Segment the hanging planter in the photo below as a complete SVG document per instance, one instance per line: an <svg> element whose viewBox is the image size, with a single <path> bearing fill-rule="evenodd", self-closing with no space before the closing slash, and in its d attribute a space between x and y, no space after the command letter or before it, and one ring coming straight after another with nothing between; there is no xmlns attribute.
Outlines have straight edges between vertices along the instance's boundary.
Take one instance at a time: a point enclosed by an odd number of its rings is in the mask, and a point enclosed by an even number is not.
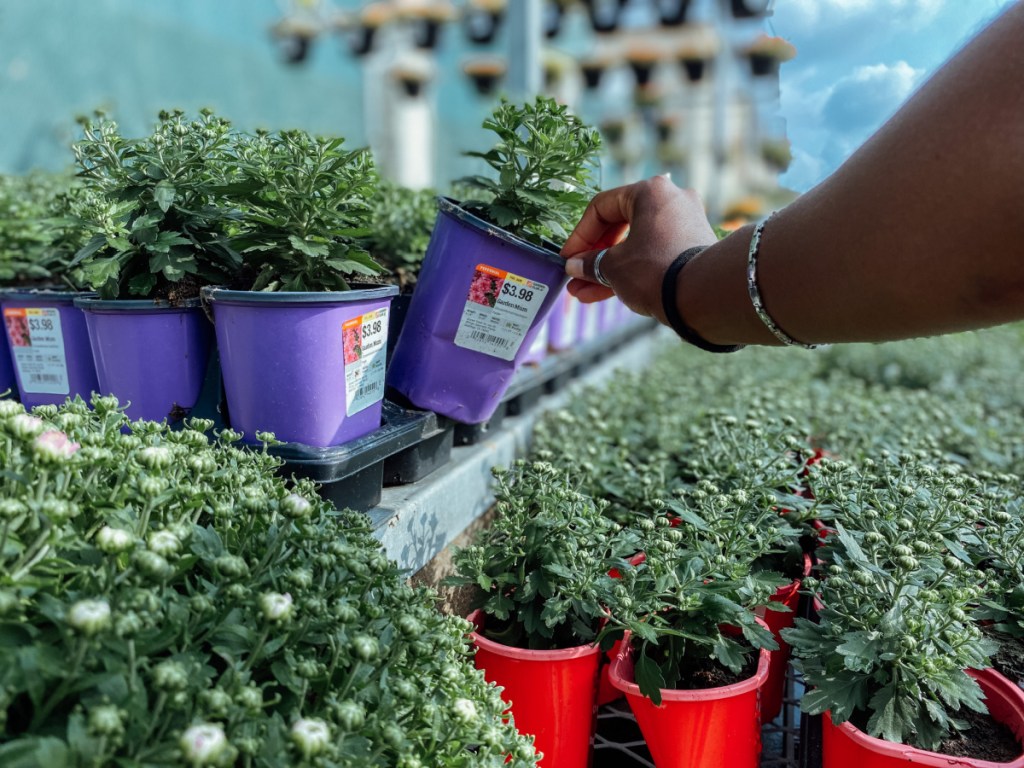
<svg viewBox="0 0 1024 768"><path fill-rule="evenodd" d="M553 100L541 97L520 107L503 101L484 124L497 134L499 143L489 152L475 154L489 165L497 181L477 175L463 180L471 186L485 189L493 198L491 203L475 203L473 211L449 198L438 199L438 216L407 317L388 372L388 384L419 408L428 408L465 424L489 420L567 281L563 258L553 249L542 245L550 236L563 237L578 219L591 196L590 168L599 147L599 136ZM564 153L561 166L524 176L522 169L534 167L532 158L555 147Z"/></svg>
<svg viewBox="0 0 1024 768"><path fill-rule="evenodd" d="M656 130L659 143L663 144L671 142L675 137L677 131L681 121L679 114L663 114L658 119L656 126Z"/></svg>
<svg viewBox="0 0 1024 768"><path fill-rule="evenodd" d="M131 419L179 421L188 415L199 399L209 362L212 329L196 298L171 307L165 302L149 300L104 300L94 297L78 297L73 304L84 312L97 373L99 393L116 395Z"/></svg>
<svg viewBox="0 0 1024 768"><path fill-rule="evenodd" d="M570 56L552 50L544 51L542 62L545 92L554 92L564 83L568 74L574 67L574 61Z"/></svg>
<svg viewBox="0 0 1024 768"><path fill-rule="evenodd" d="M493 42L504 19L506 4L505 0L474 0L464 12L463 22L467 38L475 44L488 44Z"/></svg>
<svg viewBox="0 0 1024 768"><path fill-rule="evenodd" d="M395 81L399 83L404 94L408 97L413 99L417 98L422 94L425 84L430 80L431 74L429 70L425 68L409 65L399 65L392 69L391 74Z"/></svg>
<svg viewBox="0 0 1024 768"><path fill-rule="evenodd" d="M587 10L592 28L595 32L602 33L613 32L618 29L624 8L628 4L628 0L582 0Z"/></svg>
<svg viewBox="0 0 1024 768"><path fill-rule="evenodd" d="M641 693L634 676L634 651L628 632L609 671L611 683L625 694L657 768L758 768L761 753L759 702L760 692L768 678L770 662L769 652L763 649L758 652L756 670L751 677L726 686L694 690L662 689L660 707Z"/></svg>
<svg viewBox="0 0 1024 768"><path fill-rule="evenodd" d="M588 90L594 90L599 87L603 76L609 65L608 59L599 58L592 58L580 61L580 70L583 77L584 87Z"/></svg>
<svg viewBox="0 0 1024 768"><path fill-rule="evenodd" d="M765 16L767 12L769 4L769 0L731 0L731 11L734 18L739 19L759 18Z"/></svg>
<svg viewBox="0 0 1024 768"><path fill-rule="evenodd" d="M416 47L425 50L432 50L436 49L440 41L441 30L446 23L455 19L455 9L445 0L436 0L429 4L421 6L413 6L405 12L413 20L415 27L414 43Z"/></svg>
<svg viewBox="0 0 1024 768"><path fill-rule="evenodd" d="M780 139L765 139L761 145L761 155L765 162L770 168L779 173L784 173L788 168L792 160L792 156L791 145L787 139L782 138Z"/></svg>
<svg viewBox="0 0 1024 768"><path fill-rule="evenodd" d="M765 35L761 35L744 50L748 59L752 75L756 77L777 76L781 63L791 60L796 54L796 49L791 43L779 37L772 37Z"/></svg>
<svg viewBox="0 0 1024 768"><path fill-rule="evenodd" d="M621 144L624 140L626 129L626 123L623 119L617 118L612 118L601 123L600 128L601 133L605 140L610 146L615 147Z"/></svg>
<svg viewBox="0 0 1024 768"><path fill-rule="evenodd" d="M637 86L643 88L651 83L653 73L661 57L660 51L649 47L630 48L626 55L626 60L634 74Z"/></svg>
<svg viewBox="0 0 1024 768"><path fill-rule="evenodd" d="M476 650L474 665L483 672L486 679L502 688L502 698L507 703L520 733L535 735L535 749L544 755L540 763L541 768L588 768L595 720L595 707L601 652L595 644L557 650L529 650L502 645L483 636L485 617L481 611L476 611L468 617L476 629L470 635Z"/></svg>
<svg viewBox="0 0 1024 768"><path fill-rule="evenodd" d="M543 26L546 39L552 39L556 37L560 34L565 16L566 6L569 0L548 0L544 5L544 17Z"/></svg>
<svg viewBox="0 0 1024 768"><path fill-rule="evenodd" d="M87 401L99 387L84 314L73 303L82 293L70 291L39 289L11 289L0 292L0 302L20 401L28 408L45 404L62 404L66 398L80 396Z"/></svg>
<svg viewBox="0 0 1024 768"><path fill-rule="evenodd" d="M307 17L296 16L283 18L275 24L270 31L277 42L282 55L286 63L294 65L305 62L312 48L313 43L321 30L321 25L317 20Z"/></svg>
<svg viewBox="0 0 1024 768"><path fill-rule="evenodd" d="M366 5L361 11L357 21L347 35L349 51L357 57L365 56L373 50L378 31L382 26L393 19L394 11L388 3L380 2L376 2Z"/></svg>
<svg viewBox="0 0 1024 768"><path fill-rule="evenodd" d="M468 62L464 65L463 70L467 76L471 79L478 94L482 96L490 96L494 94L499 84L504 77L507 70L506 64L500 59L490 58L486 59L480 59Z"/></svg>
<svg viewBox="0 0 1024 768"><path fill-rule="evenodd" d="M827 712L822 717L823 742L822 755L822 768L899 768L909 765L922 766L929 768L947 768L952 765L968 768L1024 768L1024 751L1018 746L1016 756L992 758L953 756L919 749L903 744L899 744L870 736L848 722L835 726ZM969 670L968 674L976 680L984 693L986 705L993 720L1009 728L1019 742L1024 740L1024 692L1013 682L991 669L979 671Z"/></svg>
<svg viewBox="0 0 1024 768"><path fill-rule="evenodd" d="M658 0L657 4L658 10L659 20L662 26L671 27L676 27L685 24L692 0Z"/></svg>

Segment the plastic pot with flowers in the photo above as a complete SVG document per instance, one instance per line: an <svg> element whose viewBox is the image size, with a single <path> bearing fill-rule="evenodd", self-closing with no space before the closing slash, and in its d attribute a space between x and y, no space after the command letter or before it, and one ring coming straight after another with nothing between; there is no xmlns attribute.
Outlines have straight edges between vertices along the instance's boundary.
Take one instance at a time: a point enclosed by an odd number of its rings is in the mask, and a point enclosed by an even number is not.
<svg viewBox="0 0 1024 768"><path fill-rule="evenodd" d="M0 395L9 392L29 405L63 402L67 396L89 396L98 386L84 317L72 304L85 284L80 269L69 266L73 256L86 237L73 211L89 203L91 196L70 175L37 173L21 176L0 176L0 296L4 325L0 340Z"/></svg>
<svg viewBox="0 0 1024 768"><path fill-rule="evenodd" d="M592 170L600 143L599 135L553 100L541 97L520 106L503 101L483 124L498 140L488 152L469 152L492 168L492 176L475 176L462 180L479 196L458 202L443 197L439 201L439 213L405 325L388 372L388 385L417 407L427 408L468 424L489 419L565 286L564 260L549 243L563 240L578 220L593 193Z"/></svg>
<svg viewBox="0 0 1024 768"><path fill-rule="evenodd" d="M360 239L367 235L376 178L372 159L366 149L345 150L342 138L314 137L298 130L250 135L236 147L237 177L227 190L242 215L230 237L230 246L242 256L242 269L227 287L205 287L202 294L212 308L231 424L251 437L258 431L272 431L282 440L317 447L336 446L372 431L380 426L390 299L399 291L394 285L364 285L384 271L367 253Z"/></svg>
<svg viewBox="0 0 1024 768"><path fill-rule="evenodd" d="M500 686L519 732L534 735L536 748L543 756L540 764L552 768L587 768L595 722L598 673L602 654L596 642L618 583L609 572L627 568L627 558L641 548L637 535L614 524L602 513L601 504L575 490L568 474L546 462L519 463L509 472L497 472L497 518L474 545L458 551L455 558L456 574L447 582L474 589L476 610L469 616L474 625L475 662L489 680Z"/></svg>
<svg viewBox="0 0 1024 768"><path fill-rule="evenodd" d="M133 140L122 135L117 124L102 114L82 121L83 138L73 146L83 185L93 196L92 205L80 207L79 216L90 237L74 258L97 295L76 299L76 306L84 311L101 393L117 395L132 418L179 420L188 415L199 399L211 354L212 331L200 305L200 287L230 281L238 272L242 260L226 241L237 216L223 190L237 172L233 153L241 138L226 121L205 110L194 120L180 111L162 112L154 131L147 137Z"/></svg>
<svg viewBox="0 0 1024 768"><path fill-rule="evenodd" d="M975 504L984 510L985 500L976 490L976 480L951 467L938 469L903 455L881 462L867 460L856 467L825 459L812 470L817 499L835 507L834 531L820 550L826 566L820 586L809 580L808 587L821 589L818 623L800 619L782 634L792 645L809 689L800 703L804 713L823 714L823 766L847 766L948 765L951 759L962 765L1024 764L1024 691L989 667L996 644L985 637L970 615L982 594L984 573L974 570L960 541L965 531L974 527Z"/></svg>
<svg viewBox="0 0 1024 768"><path fill-rule="evenodd" d="M625 694L656 765L660 768L754 768L760 761L761 694L770 674L770 652L778 647L769 628L753 609L768 606L775 610L787 610L770 599L786 580L773 572L751 572L749 564L773 552L775 536L766 517L764 531L748 530L742 515L735 514L736 499L722 494L706 495L697 504L675 511L682 523L673 527L667 514L655 518L653 528L662 537L645 545L646 560L621 574L622 592L630 601L614 603L603 643L622 634L622 645L610 669L610 682Z"/></svg>
<svg viewBox="0 0 1024 768"><path fill-rule="evenodd" d="M0 402L0 460L7 471L0 480L0 593L0 764L14 768L43 765L338 766L342 768L423 768L442 765L534 766L532 744L505 721L500 693L471 666L466 621L437 613L432 592L410 587L373 538L364 517L330 508L305 481L289 487L274 474L279 462L266 452L233 448L239 434L226 429L213 444L205 436L211 424L189 419L182 430L171 430L165 423L130 422L112 397L96 397L91 408L79 399L63 407L42 406L31 416L13 401Z"/></svg>

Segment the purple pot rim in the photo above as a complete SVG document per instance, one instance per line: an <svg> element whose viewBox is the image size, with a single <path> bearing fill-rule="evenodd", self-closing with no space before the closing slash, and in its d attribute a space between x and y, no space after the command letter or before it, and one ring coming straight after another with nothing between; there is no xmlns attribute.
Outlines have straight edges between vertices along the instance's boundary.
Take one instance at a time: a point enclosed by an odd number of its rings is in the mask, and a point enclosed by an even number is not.
<svg viewBox="0 0 1024 768"><path fill-rule="evenodd" d="M74 306L85 311L112 313L126 312L130 313L141 312L183 312L201 309L202 305L201 299L197 297L188 299L181 303L172 305L168 301L160 299L147 299L143 300L127 299L101 299L97 297L83 296L74 299Z"/></svg>
<svg viewBox="0 0 1024 768"><path fill-rule="evenodd" d="M8 302L13 301L49 302L70 305L78 298L96 296L95 292L45 289L9 288L11 289L0 289L0 301Z"/></svg>
<svg viewBox="0 0 1024 768"><path fill-rule="evenodd" d="M294 292L239 291L212 286L201 288L202 298L205 302L241 305L258 305L282 307L297 305L329 305L362 302L390 298L398 295L398 287L393 285L384 285L371 288L357 288L346 291Z"/></svg>
<svg viewBox="0 0 1024 768"><path fill-rule="evenodd" d="M499 239L523 251L564 267L565 259L557 252L548 248L533 243L481 218L465 209L453 198L438 196L437 201L439 212L467 226Z"/></svg>

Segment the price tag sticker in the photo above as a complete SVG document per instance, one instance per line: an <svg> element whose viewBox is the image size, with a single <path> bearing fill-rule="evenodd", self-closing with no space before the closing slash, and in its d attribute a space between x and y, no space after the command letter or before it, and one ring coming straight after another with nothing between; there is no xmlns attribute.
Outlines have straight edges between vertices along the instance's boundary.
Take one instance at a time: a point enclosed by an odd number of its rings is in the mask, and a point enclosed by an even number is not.
<svg viewBox="0 0 1024 768"><path fill-rule="evenodd" d="M346 393L346 414L350 416L382 400L384 395L386 355L389 311L386 307L348 320L343 325L345 385Z"/></svg>
<svg viewBox="0 0 1024 768"><path fill-rule="evenodd" d="M455 345L509 361L514 360L548 292L548 285L479 263L470 284L466 303L454 341Z"/></svg>
<svg viewBox="0 0 1024 768"><path fill-rule="evenodd" d="M69 394L69 381L59 308L6 308L3 313L8 337L23 390L28 393L65 395Z"/></svg>

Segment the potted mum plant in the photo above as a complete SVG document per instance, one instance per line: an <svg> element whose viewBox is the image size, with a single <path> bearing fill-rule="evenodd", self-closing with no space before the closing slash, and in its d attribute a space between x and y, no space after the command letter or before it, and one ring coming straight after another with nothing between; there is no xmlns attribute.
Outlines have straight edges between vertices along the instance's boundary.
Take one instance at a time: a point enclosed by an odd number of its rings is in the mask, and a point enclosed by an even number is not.
<svg viewBox="0 0 1024 768"><path fill-rule="evenodd" d="M760 34L744 51L749 61L752 75L759 77L774 75L777 77L781 63L788 61L796 56L796 48L784 38Z"/></svg>
<svg viewBox="0 0 1024 768"><path fill-rule="evenodd" d="M473 641L477 647L475 662L489 680L503 688L518 730L535 735L536 749L543 754L541 765L551 768L586 768L589 764L601 651L596 643L616 581L608 572L628 568L626 559L639 548L638 538L617 526L601 512L601 504L573 489L569 474L546 462L518 462L512 471L497 471L497 518L474 545L455 553L456 574L447 583L474 589Z"/></svg>
<svg viewBox="0 0 1024 768"><path fill-rule="evenodd" d="M488 152L468 152L490 166L493 176L472 176L462 181L478 196L458 202L448 198L438 199L439 213L404 330L398 341L387 383L416 406L430 409L464 423L484 422L493 414L513 375L565 285L564 262L553 243L564 239L595 192L591 172L600 144L599 134L554 101L539 96L534 102L516 105L503 101L483 124L498 140Z"/></svg>
<svg viewBox="0 0 1024 768"><path fill-rule="evenodd" d="M6 330L0 349L4 353L0 366L0 393L15 388L25 406L62 403L69 396L89 397L98 385L84 316L73 304L83 283L81 270L70 266L72 256L82 242L83 231L74 218L73 209L89 200L89 194L69 178L58 175L32 174L22 177L3 177L0 181L0 295Z"/></svg>
<svg viewBox="0 0 1024 768"><path fill-rule="evenodd" d="M231 189L242 215L229 242L244 260L240 274L226 287L206 287L202 293L212 306L231 424L251 436L258 431L271 431L281 440L317 447L335 446L380 427L390 298L399 291L394 285L366 284L385 271L368 254L361 240L368 232L376 173L368 150L343 148L343 139L317 137L295 130L253 135L237 146L238 176Z"/></svg>
<svg viewBox="0 0 1024 768"><path fill-rule="evenodd" d="M180 420L190 412L199 398L211 354L212 331L200 305L200 287L232 280L242 261L227 241L228 230L237 217L223 191L234 175L234 149L239 140L227 121L204 109L194 120L179 110L161 112L155 129L147 138L124 138L116 123L101 114L81 122L84 137L73 146L83 184L95 197L95 203L80 208L79 216L90 237L73 259L97 295L77 298L75 305L85 312L100 391L122 399L131 418Z"/></svg>
<svg viewBox="0 0 1024 768"><path fill-rule="evenodd" d="M982 596L984 573L975 572L959 542L969 518L965 482L956 469L940 471L906 456L880 462L868 460L857 467L834 461L819 461L812 470L816 500L835 507L833 529L820 550L827 565L821 584L807 583L820 591L819 623L797 618L794 627L782 633L793 649L810 690L800 702L803 712L823 715L823 766L871 765L946 765L953 756L964 765L987 765L998 762L1024 765L1024 751L1014 735L1024 733L1024 692L988 667L996 646L971 619L972 608ZM1000 733L999 722L1011 729Z"/></svg>

